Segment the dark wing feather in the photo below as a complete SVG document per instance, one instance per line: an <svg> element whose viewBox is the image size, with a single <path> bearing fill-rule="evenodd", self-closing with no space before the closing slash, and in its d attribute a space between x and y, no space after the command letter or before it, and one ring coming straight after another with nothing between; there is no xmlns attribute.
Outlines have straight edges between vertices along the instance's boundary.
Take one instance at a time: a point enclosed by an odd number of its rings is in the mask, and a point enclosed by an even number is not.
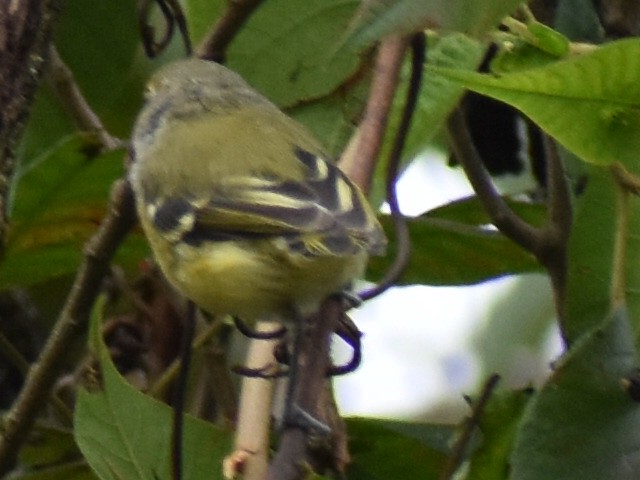
<svg viewBox="0 0 640 480"><path fill-rule="evenodd" d="M335 165L305 150L297 148L295 152L296 158L306 166L307 174L302 181L282 181L268 175L247 177L227 177L217 189L213 188L209 197L186 200L165 200L155 209L154 222L159 230L189 243L196 244L203 241L218 241L234 239L252 239L279 236L287 239L291 248L305 255L338 255L351 253L363 249L376 253L384 248L384 234L362 195Z"/></svg>

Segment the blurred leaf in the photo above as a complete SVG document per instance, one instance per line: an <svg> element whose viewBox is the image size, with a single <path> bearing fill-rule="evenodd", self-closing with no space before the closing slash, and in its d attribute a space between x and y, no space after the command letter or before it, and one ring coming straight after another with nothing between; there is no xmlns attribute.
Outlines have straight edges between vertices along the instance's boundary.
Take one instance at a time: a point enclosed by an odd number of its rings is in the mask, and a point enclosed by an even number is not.
<svg viewBox="0 0 640 480"><path fill-rule="evenodd" d="M93 480L97 478L92 472L82 457L75 443L72 432L49 426L37 424L32 430L28 439L20 451L19 456L19 466L15 473L8 476L6 480Z"/></svg>
<svg viewBox="0 0 640 480"><path fill-rule="evenodd" d="M425 213L423 217L430 218L437 218L454 221L477 226L487 225L491 223L489 217L476 196L470 196L446 204L435 208ZM505 198L504 199L507 204L520 218L534 226L542 226L546 222L547 216L547 210L545 205L538 203L527 202Z"/></svg>
<svg viewBox="0 0 640 480"><path fill-rule="evenodd" d="M356 49L369 45L391 34L408 34L430 28L440 28L445 31L457 31L474 36L478 36L498 25L502 19L520 4L521 0L476 0L471 2L466 0L368 0L363 2L352 22L346 44Z"/></svg>
<svg viewBox="0 0 640 480"><path fill-rule="evenodd" d="M617 161L630 165L635 164L640 156L640 55L640 39L626 39L608 44L592 52L547 66L518 73L507 74L501 77L435 67L430 67L433 74L457 81L477 92L508 103L519 109L567 148L588 162L605 165Z"/></svg>
<svg viewBox="0 0 640 480"><path fill-rule="evenodd" d="M454 427L413 423L406 425L406 430L400 426L400 422L390 422L381 420L358 418L348 418L347 422L350 440L350 448L353 460L348 469L348 480L402 479L419 478L425 480L438 478L439 473L447 458L447 452L441 449L453 435ZM411 431L411 435L407 435L406 431Z"/></svg>
<svg viewBox="0 0 640 480"><path fill-rule="evenodd" d="M509 470L509 457L524 409L534 392L528 389L516 391L501 391L494 393L485 408L480 419L478 427L482 435L482 439L477 449L470 458L469 470L465 478L472 480L507 480Z"/></svg>
<svg viewBox="0 0 640 480"><path fill-rule="evenodd" d="M511 462L512 469L509 478L513 480L537 480L544 478L559 480L573 480L579 478L594 480L634 480L640 470L640 410L637 403L621 387L621 380L631 374L639 365L626 310L621 307L599 327L572 348L543 388L530 402L517 435Z"/></svg>
<svg viewBox="0 0 640 480"><path fill-rule="evenodd" d="M450 285L469 285L505 275L542 270L535 258L496 231L469 225L463 223L435 218L429 218L428 215L409 220L410 235L412 240L410 262L399 284ZM369 262L368 278L380 278L388 267L396 250L395 238L389 233L390 241L386 257L372 257ZM392 232L392 224L389 217L382 217L381 221L387 232Z"/></svg>
<svg viewBox="0 0 640 480"><path fill-rule="evenodd" d="M103 343L98 315L94 315L91 325L90 337L92 345L96 348L100 363L102 378L102 387L95 391L79 390L74 420L76 441L91 467L102 480L153 480L170 478L170 458L172 418L172 409L135 389L122 378L111 361L107 347ZM185 416L183 443L184 478L197 479L222 479L221 463L224 457L231 449L231 433L192 417Z"/></svg>
<svg viewBox="0 0 640 480"><path fill-rule="evenodd" d="M85 136L74 136L65 139L35 162L15 180L16 188L15 198L12 203L11 222L5 257L0 265L0 288L17 285L26 286L76 270L81 256L81 247L95 231L105 212L105 207L112 182L123 174L123 152L118 150L95 156L95 142Z"/></svg>

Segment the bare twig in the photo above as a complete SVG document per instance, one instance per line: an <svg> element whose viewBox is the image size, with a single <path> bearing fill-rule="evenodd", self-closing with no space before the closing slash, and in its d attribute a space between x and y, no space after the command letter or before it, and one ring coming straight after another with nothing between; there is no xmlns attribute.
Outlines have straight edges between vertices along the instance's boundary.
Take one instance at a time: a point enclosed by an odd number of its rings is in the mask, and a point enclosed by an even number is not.
<svg viewBox="0 0 640 480"><path fill-rule="evenodd" d="M274 387L274 379L243 377L239 406L234 451L225 461L226 469L225 476L235 478L240 472L245 480L262 480L265 476L268 467L269 435ZM248 369L262 369L272 364L276 370L277 366L273 354L277 339L251 339L245 364ZM277 331L281 325L276 322L261 321L256 324L255 330L260 333Z"/></svg>
<svg viewBox="0 0 640 480"><path fill-rule="evenodd" d="M391 36L384 39L379 48L374 68L374 73L365 110L357 132L356 148L347 150L352 154L340 160L339 165L348 177L366 193L370 188L376 163L383 141L389 115L399 80L400 71L407 44L407 37Z"/></svg>
<svg viewBox="0 0 640 480"><path fill-rule="evenodd" d="M408 226L405 218L401 213L398 201L396 187L403 150L417 103L422 80L425 56L425 38L423 32L413 35L411 42L412 60L412 72L403 113L388 160L386 174L386 196L394 222L394 231L396 236L397 250L393 263L377 286L359 295L364 300L372 298L382 293L395 284L404 271L409 262L411 251L411 245Z"/></svg>
<svg viewBox="0 0 640 480"><path fill-rule="evenodd" d="M17 146L25 128L30 107L44 67L50 41L52 26L56 19L59 8L57 0L24 0L19 2L11 1L0 2L0 183L0 257L3 257L8 227L8 213L10 193L15 167Z"/></svg>
<svg viewBox="0 0 640 480"><path fill-rule="evenodd" d="M134 199L127 181L121 180L114 184L109 212L95 234L85 247L84 261L80 267L68 298L38 359L31 367L24 386L5 420L5 429L0 440L0 475L7 473L14 465L17 453L25 440L38 412L43 408L53 385L61 372L70 351L67 346L86 331L90 311L99 292L102 281L109 270L110 261L117 248L135 223Z"/></svg>
<svg viewBox="0 0 640 480"><path fill-rule="evenodd" d="M327 370L330 364L329 356L330 340L344 311L343 300L335 295L325 300L316 314L305 320L298 357L291 360L297 362L297 373L293 396L293 400L298 408L321 421L327 421L320 416L324 410L317 405L324 398L323 392ZM298 425L285 425L280 437L279 448L269 468L267 480L297 480L304 477L306 469L311 468L322 470L327 467L327 458L334 453L329 445L330 440L326 434L318 432L314 433Z"/></svg>
<svg viewBox="0 0 640 480"><path fill-rule="evenodd" d="M464 424L464 429L452 447L452 451L444 468L439 476L440 480L447 480L451 479L462 462L470 440L472 435L478 424L486 406L492 394L500 379L499 375L494 374L489 377L484 386L480 396L473 406L471 415Z"/></svg>
<svg viewBox="0 0 640 480"><path fill-rule="evenodd" d="M226 50L233 39L237 34L248 19L264 0L236 0L228 2L227 9L196 50L196 56L203 59L214 61L220 63L225 63L226 57Z"/></svg>
<svg viewBox="0 0 640 480"><path fill-rule="evenodd" d="M448 126L450 141L453 152L459 160L477 196L494 225L506 236L536 257L549 274L553 285L557 312L561 320L563 316L567 263L567 248L572 222L572 213L571 196L562 163L552 139L545 135L545 152L548 164L547 175L547 184L549 188L548 203L548 216L546 226L539 228L530 225L515 214L496 190L490 177L474 145L462 112L458 107L449 117Z"/></svg>
<svg viewBox="0 0 640 480"><path fill-rule="evenodd" d="M488 172L484 166L474 145L462 112L458 107L450 116L448 122L450 141L453 152L465 171L466 175L481 203L491 219L493 224L504 234L527 251L534 252L538 250L539 231L524 221L513 212L495 188Z"/></svg>
<svg viewBox="0 0 640 480"><path fill-rule="evenodd" d="M51 74L51 82L56 93L59 97L63 105L68 111L76 126L79 130L95 134L103 149L110 150L117 148L121 143L119 140L109 134L102 123L100 119L93 111L86 100L76 82L73 74L61 58L56 48L52 45L50 49L50 62L49 67Z"/></svg>

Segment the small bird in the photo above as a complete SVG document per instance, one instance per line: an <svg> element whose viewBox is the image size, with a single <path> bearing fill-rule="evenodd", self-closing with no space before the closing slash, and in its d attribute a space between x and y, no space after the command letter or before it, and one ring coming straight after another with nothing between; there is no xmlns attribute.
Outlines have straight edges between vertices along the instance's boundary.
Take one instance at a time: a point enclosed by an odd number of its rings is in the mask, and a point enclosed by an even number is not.
<svg viewBox="0 0 640 480"><path fill-rule="evenodd" d="M318 141L301 125L281 111L234 72L216 63L198 59L185 59L168 65L153 76L148 86L147 100L135 124L132 141L132 161L129 174L141 223L159 265L170 283L202 309L213 314L229 314L250 322L263 318L277 318L286 325L314 312L328 295L342 292L363 274L369 254L382 254L386 244L384 233L364 195L327 157Z"/></svg>

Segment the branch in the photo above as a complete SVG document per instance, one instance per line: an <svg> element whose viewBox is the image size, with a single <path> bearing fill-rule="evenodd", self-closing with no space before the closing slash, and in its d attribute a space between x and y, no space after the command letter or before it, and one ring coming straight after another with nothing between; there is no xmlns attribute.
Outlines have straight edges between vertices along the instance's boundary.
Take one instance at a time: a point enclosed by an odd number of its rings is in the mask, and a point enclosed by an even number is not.
<svg viewBox="0 0 640 480"><path fill-rule="evenodd" d="M241 396L240 396L234 450L224 461L225 478L236 478L240 472L245 480L262 480L265 476L268 466L269 440L274 383L273 379L253 378L246 376L242 378ZM263 369L272 364L277 369L273 353L278 340L251 339L245 364L248 369ZM260 333L277 331L281 325L276 322L261 321L256 324L255 331Z"/></svg>
<svg viewBox="0 0 640 480"><path fill-rule="evenodd" d="M229 45L238 33L247 20L260 5L263 0L237 0L228 2L226 11L214 26L196 50L196 56L203 59L214 61L218 63L225 63L226 57L226 51Z"/></svg>
<svg viewBox="0 0 640 480"><path fill-rule="evenodd" d="M290 361L297 362L296 383L293 387L293 401L296 406L320 421L327 421L321 416L323 409L319 403L326 397L322 394L325 387L327 369L330 364L329 357L331 338L344 311L343 299L338 296L331 296L325 300L316 314L304 320L303 333L298 356ZM327 460L335 453L328 447L324 434L311 432L298 425L285 425L280 437L279 447L268 470L267 480L301 480L309 467L321 471L334 465L327 465Z"/></svg>
<svg viewBox="0 0 640 480"><path fill-rule="evenodd" d="M4 249L8 227L8 213L11 184L15 169L17 147L26 125L30 107L45 65L52 30L59 8L57 0L25 0L17 2L11 1L0 2L0 192L0 257L4 256Z"/></svg>
<svg viewBox="0 0 640 480"><path fill-rule="evenodd" d="M122 179L114 184L109 212L96 233L85 247L83 263L80 267L68 298L38 359L32 366L20 394L5 419L5 427L0 443L0 476L8 472L14 465L18 451L26 439L36 416L46 403L52 387L64 367L69 351L68 345L86 332L90 312L101 287L102 281L110 267L110 262L117 248L136 222L133 196L128 183Z"/></svg>
<svg viewBox="0 0 640 480"><path fill-rule="evenodd" d="M547 224L543 227L537 228L530 225L515 214L496 190L490 177L474 145L461 110L457 108L450 116L448 122L448 132L453 152L459 160L477 196L494 225L507 237L535 256L540 263L548 272L553 285L557 312L561 320L563 316L567 263L567 249L572 223L572 212L571 197L562 162L552 139L545 135L545 153L548 164L547 183L549 188Z"/></svg>
<svg viewBox="0 0 640 480"><path fill-rule="evenodd" d="M492 395L500 379L500 375L494 374L487 380L479 397L472 407L472 413L465 423L461 434L456 441L452 448L452 452L443 470L439 476L440 480L450 480L454 475L463 460L473 433L478 425L486 406Z"/></svg>
<svg viewBox="0 0 640 480"><path fill-rule="evenodd" d="M526 250L535 254L540 240L540 231L524 221L514 213L494 187L493 183L474 145L461 110L458 108L449 116L448 127L451 146L454 154L462 166L468 179L492 222L502 233Z"/></svg>
<svg viewBox="0 0 640 480"><path fill-rule="evenodd" d="M86 100L76 82L72 72L64 62L60 56L55 46L51 46L50 51L50 63L49 68L52 76L51 81L55 92L60 99L62 104L66 107L77 128L82 131L94 133L104 150L112 150L120 146L121 142L116 138L109 134L99 118L93 111Z"/></svg>
<svg viewBox="0 0 640 480"><path fill-rule="evenodd" d="M394 140L387 164L386 175L386 196L394 223L394 231L396 236L397 250L394 260L384 277L377 286L365 292L360 295L363 300L367 300L379 295L395 284L401 276L409 262L411 253L411 243L407 221L400 211L396 188L401 160L403 151L417 104L423 74L426 46L424 32L413 35L411 42L412 62L412 71L409 86L400 124Z"/></svg>
<svg viewBox="0 0 640 480"><path fill-rule="evenodd" d="M374 68L374 74L369 92L368 100L358 129L350 143L352 146L346 150L346 154L340 159L339 165L348 177L366 193L370 188L376 163L382 144L393 100L399 81L400 71L407 44L407 37L391 36L383 40L379 48Z"/></svg>

